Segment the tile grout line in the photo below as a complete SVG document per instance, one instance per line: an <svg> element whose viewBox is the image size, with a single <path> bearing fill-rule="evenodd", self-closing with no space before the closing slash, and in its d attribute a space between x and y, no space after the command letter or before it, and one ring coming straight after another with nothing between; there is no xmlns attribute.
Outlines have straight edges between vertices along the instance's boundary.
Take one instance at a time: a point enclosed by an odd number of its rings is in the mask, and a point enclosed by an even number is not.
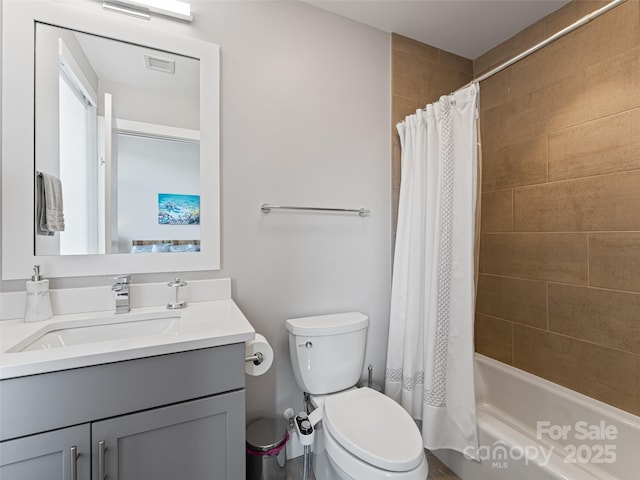
<svg viewBox="0 0 640 480"><path fill-rule="evenodd" d="M546 320L547 330L550 331L549 307L549 286L550 282L548 280L546 283Z"/></svg>
<svg viewBox="0 0 640 480"><path fill-rule="evenodd" d="M515 367L516 362L515 361L515 331L514 324L515 323L511 322L511 357L512 355L511 361L511 365Z"/></svg>
<svg viewBox="0 0 640 480"><path fill-rule="evenodd" d="M587 288L591 287L590 268L590 258L591 232L586 232L588 233L587 238Z"/></svg>
<svg viewBox="0 0 640 480"><path fill-rule="evenodd" d="M513 233L515 230L515 191L512 187L511 192L511 232Z"/></svg>
<svg viewBox="0 0 640 480"><path fill-rule="evenodd" d="M546 330L539 327L528 325L520 324L518 323L517 325L524 328L528 328L536 330L536 331L565 338L584 343L605 349L629 355L640 358L640 353L636 353L628 350L624 350L620 348L602 344L594 341L579 337L573 336L560 332L553 330Z"/></svg>
<svg viewBox="0 0 640 480"><path fill-rule="evenodd" d="M550 157L549 154L549 135L548 131L545 135L546 151L546 184L549 184L550 179L549 172Z"/></svg>

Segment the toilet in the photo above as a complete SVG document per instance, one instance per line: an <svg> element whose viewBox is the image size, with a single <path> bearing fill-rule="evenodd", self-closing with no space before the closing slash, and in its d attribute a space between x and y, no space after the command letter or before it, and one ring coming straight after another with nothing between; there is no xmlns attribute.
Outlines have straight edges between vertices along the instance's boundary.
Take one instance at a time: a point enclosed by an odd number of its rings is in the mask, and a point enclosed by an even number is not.
<svg viewBox="0 0 640 480"><path fill-rule="evenodd" d="M316 419L313 451L313 467L316 480L425 480L429 471L419 430L410 415L396 402L375 390L365 387L355 388L363 370L368 316L358 312L343 313L285 320L289 335L289 349L295 380L309 396L315 410L308 417Z"/></svg>

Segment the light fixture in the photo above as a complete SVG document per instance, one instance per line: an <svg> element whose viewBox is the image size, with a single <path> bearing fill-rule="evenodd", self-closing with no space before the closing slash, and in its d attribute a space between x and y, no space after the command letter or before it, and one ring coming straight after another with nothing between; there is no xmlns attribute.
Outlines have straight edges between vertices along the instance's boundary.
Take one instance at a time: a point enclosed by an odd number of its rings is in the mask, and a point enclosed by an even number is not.
<svg viewBox="0 0 640 480"><path fill-rule="evenodd" d="M135 16L149 19L151 13L168 16L187 21L193 21L190 3L178 0L103 0L103 8L110 10Z"/></svg>

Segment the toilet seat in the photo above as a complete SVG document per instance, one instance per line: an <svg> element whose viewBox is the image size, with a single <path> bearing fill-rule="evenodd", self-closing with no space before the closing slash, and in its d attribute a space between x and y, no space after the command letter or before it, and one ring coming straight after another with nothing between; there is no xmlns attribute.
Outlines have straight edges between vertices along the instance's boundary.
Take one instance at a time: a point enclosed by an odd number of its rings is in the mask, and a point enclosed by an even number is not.
<svg viewBox="0 0 640 480"><path fill-rule="evenodd" d="M328 462L331 464L332 468L337 470L340 479L347 478L361 480L424 480L428 475L429 470L426 455L423 455L423 459L416 468L408 471L396 472L381 469L369 464L347 452L332 436L327 429L323 429L323 440ZM336 480L335 474L328 477L320 477Z"/></svg>
<svg viewBox="0 0 640 480"><path fill-rule="evenodd" d="M347 452L374 467L391 472L407 472L420 466L425 459L421 436L412 418L398 403L376 391L365 387L327 396L324 401L323 424L328 434Z"/></svg>

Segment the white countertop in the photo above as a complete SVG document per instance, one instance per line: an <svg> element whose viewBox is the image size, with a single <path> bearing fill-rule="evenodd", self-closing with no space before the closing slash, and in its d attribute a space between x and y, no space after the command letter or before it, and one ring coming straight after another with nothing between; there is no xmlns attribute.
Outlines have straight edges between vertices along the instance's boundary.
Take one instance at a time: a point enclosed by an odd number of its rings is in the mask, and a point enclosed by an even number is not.
<svg viewBox="0 0 640 480"><path fill-rule="evenodd" d="M180 328L170 334L145 336L56 348L19 352L7 352L19 344L26 345L37 338L42 330L49 331L66 328L79 320L88 319L98 319L110 316L117 317L117 321L125 321L127 316L158 312L167 312L164 306L135 308L128 314L117 315L110 311L84 313L54 316L51 320L29 323L20 320L0 321L0 379L6 379L113 362L243 342L254 338L255 331L244 315L231 299L190 303L185 309L172 311L180 318Z"/></svg>

